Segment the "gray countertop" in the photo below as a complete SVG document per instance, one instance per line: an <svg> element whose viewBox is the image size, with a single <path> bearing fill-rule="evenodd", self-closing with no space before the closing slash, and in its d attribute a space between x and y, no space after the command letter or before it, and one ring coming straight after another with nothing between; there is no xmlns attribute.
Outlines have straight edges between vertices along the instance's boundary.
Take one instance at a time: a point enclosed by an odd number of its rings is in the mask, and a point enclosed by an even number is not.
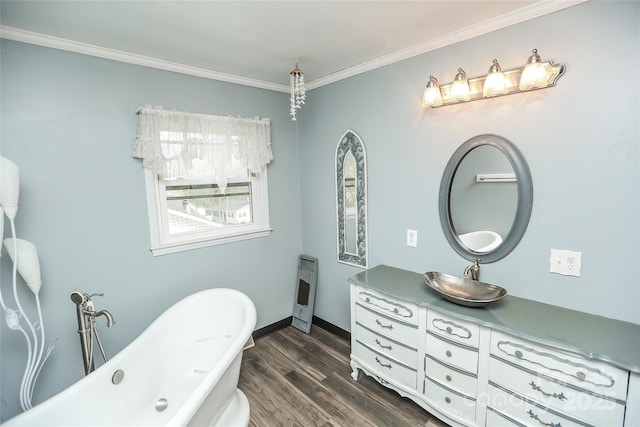
<svg viewBox="0 0 640 427"><path fill-rule="evenodd" d="M640 374L640 325L612 319L508 295L498 302L479 308L471 308L452 303L444 299L424 283L423 274L384 265L380 265L349 278L349 282L382 292L391 296L486 326L493 329L502 331L591 359L604 361L621 368Z"/></svg>

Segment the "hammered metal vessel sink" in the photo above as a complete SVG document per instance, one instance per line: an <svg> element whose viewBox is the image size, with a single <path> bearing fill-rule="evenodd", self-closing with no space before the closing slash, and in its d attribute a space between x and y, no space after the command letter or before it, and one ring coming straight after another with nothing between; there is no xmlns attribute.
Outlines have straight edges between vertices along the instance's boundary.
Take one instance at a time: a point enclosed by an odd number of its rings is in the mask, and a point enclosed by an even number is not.
<svg viewBox="0 0 640 427"><path fill-rule="evenodd" d="M472 307L479 307L484 306L499 300L507 295L507 291L502 287L478 281L437 272L426 272L424 276L425 283L432 289L439 293L446 299L457 304Z"/></svg>

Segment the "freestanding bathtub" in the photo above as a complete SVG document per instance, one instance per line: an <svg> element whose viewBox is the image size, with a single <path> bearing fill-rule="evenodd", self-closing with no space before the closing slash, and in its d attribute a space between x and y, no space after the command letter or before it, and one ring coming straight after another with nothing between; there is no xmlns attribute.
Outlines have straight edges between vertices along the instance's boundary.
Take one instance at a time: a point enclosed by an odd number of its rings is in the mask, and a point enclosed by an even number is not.
<svg viewBox="0 0 640 427"><path fill-rule="evenodd" d="M246 397L237 387L243 350L256 324L256 312L252 300L237 290L218 288L199 292L185 298L168 309L137 338L113 358L90 374L55 396L6 422L3 426L185 426L247 426L249 422L249 404Z"/></svg>

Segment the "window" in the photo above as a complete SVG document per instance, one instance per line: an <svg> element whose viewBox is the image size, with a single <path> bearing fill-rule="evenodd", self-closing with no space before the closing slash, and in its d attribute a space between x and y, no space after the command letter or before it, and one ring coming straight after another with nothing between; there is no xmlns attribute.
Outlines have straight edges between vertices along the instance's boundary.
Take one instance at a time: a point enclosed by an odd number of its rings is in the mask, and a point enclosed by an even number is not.
<svg viewBox="0 0 640 427"><path fill-rule="evenodd" d="M266 165L271 159L268 121L255 119L242 119L187 113L168 112L154 108L140 109L150 115L141 118L133 156L143 158L146 185L151 237L151 249L154 255L162 255L175 252L270 235L268 199L268 186Z"/></svg>
<svg viewBox="0 0 640 427"><path fill-rule="evenodd" d="M266 172L256 176L251 176L244 179L234 179L227 184L226 192L222 193L218 185L206 180L161 179L150 170L145 170L151 237L151 249L154 255L160 255L252 238L267 236L270 232L268 203L267 176Z"/></svg>

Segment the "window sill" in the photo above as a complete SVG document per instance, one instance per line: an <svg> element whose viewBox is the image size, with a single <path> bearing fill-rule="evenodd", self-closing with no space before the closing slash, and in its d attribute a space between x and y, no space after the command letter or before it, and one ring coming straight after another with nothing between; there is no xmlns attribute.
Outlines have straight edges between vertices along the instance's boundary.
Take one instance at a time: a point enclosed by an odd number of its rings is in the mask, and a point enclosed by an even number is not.
<svg viewBox="0 0 640 427"><path fill-rule="evenodd" d="M150 249L154 257L191 250L245 240L269 236L273 230L272 228L237 234L232 236L228 236L197 241L181 242L171 243L155 246Z"/></svg>

